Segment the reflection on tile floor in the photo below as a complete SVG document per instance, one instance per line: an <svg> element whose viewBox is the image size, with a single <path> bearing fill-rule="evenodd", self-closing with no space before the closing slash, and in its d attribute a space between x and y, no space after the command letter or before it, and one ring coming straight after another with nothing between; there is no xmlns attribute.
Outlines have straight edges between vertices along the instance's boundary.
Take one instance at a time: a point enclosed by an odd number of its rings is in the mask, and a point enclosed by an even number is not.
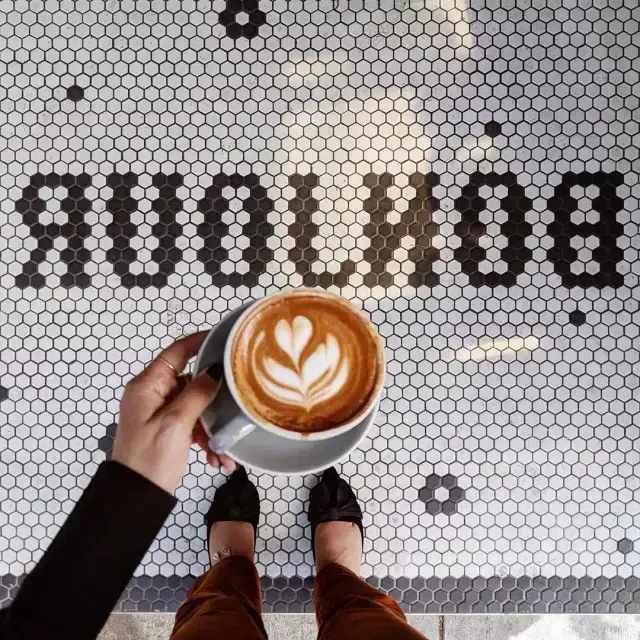
<svg viewBox="0 0 640 640"><path fill-rule="evenodd" d="M0 4L0 209L0 577L0 601L6 601L46 547L101 461L109 455L123 383L174 337L213 324L244 301L287 286L320 286L340 293L365 309L385 337L390 381L379 418L364 446L341 465L366 508L365 575L414 611L640 611L640 432L640 286L638 10L633 0L505 3L494 0L264 1L17 2ZM124 610L176 609L189 585L206 567L203 516L214 486L220 483L194 450L177 509L149 551L120 604ZM256 476L264 505L257 556L269 610L309 610L313 567L304 505L315 478L283 478Z"/></svg>

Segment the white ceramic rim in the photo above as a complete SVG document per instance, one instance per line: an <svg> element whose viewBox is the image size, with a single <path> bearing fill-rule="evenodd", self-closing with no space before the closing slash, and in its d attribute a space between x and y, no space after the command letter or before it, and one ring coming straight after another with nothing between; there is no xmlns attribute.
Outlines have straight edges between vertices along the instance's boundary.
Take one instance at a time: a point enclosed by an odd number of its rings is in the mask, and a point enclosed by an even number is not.
<svg viewBox="0 0 640 640"><path fill-rule="evenodd" d="M223 361L226 384L233 398L243 413L257 426L279 436L295 440L315 441L328 439L339 435L349 430L369 418L372 411L376 409L384 389L386 378L386 361L383 341L375 327L366 316L346 299L322 289L301 287L293 289L288 289L265 296L249 305L235 321L228 335L225 345ZM232 375L231 360L231 347L239 327L254 308L278 297L284 297L292 294L297 295L310 294L329 297L348 304L355 313L369 326L379 342L381 357L382 374L378 382L378 387L372 396L366 409L350 421L335 428L304 434L295 431L284 429L273 424L260 421L246 408L239 395Z"/></svg>

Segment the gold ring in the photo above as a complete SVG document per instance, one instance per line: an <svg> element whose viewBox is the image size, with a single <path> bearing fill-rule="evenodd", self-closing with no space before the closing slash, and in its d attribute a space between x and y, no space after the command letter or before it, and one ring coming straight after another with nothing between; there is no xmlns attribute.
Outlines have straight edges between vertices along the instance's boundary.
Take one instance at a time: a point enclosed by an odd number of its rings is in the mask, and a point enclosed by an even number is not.
<svg viewBox="0 0 640 640"><path fill-rule="evenodd" d="M171 370L172 370L177 377L179 373L177 369L173 364L163 357L161 356L157 356L157 359L160 361Z"/></svg>

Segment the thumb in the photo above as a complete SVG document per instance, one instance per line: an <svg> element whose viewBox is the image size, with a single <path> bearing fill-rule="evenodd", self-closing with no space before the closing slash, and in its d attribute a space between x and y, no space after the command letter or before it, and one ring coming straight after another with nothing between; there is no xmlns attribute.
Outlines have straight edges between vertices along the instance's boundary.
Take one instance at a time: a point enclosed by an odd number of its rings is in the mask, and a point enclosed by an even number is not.
<svg viewBox="0 0 640 640"><path fill-rule="evenodd" d="M178 395L165 409L166 414L174 416L177 424L191 430L202 413L217 394L221 385L223 369L221 364L215 363L191 380Z"/></svg>

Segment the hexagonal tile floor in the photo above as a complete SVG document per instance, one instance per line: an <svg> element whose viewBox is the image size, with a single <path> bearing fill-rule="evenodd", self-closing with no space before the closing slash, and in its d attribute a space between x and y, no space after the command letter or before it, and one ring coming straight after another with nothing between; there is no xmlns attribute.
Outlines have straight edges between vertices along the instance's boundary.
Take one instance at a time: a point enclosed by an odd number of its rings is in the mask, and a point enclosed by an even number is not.
<svg viewBox="0 0 640 640"><path fill-rule="evenodd" d="M244 301L287 286L319 286L340 293L366 309L386 340L390 379L378 421L363 446L341 465L366 508L365 575L413 611L640 611L640 391L640 286L638 8L636 0L507 2L495 0L176 0L127 2L18 0L0 5L0 299L0 599L6 601L54 535L100 462L110 455L122 384L175 336L209 326ZM150 549L120 604L123 610L174 610L206 563L203 518L213 487L221 482L194 451L176 510ZM258 477L264 513L257 550L268 610L309 611L313 569L304 505L315 478Z"/></svg>

